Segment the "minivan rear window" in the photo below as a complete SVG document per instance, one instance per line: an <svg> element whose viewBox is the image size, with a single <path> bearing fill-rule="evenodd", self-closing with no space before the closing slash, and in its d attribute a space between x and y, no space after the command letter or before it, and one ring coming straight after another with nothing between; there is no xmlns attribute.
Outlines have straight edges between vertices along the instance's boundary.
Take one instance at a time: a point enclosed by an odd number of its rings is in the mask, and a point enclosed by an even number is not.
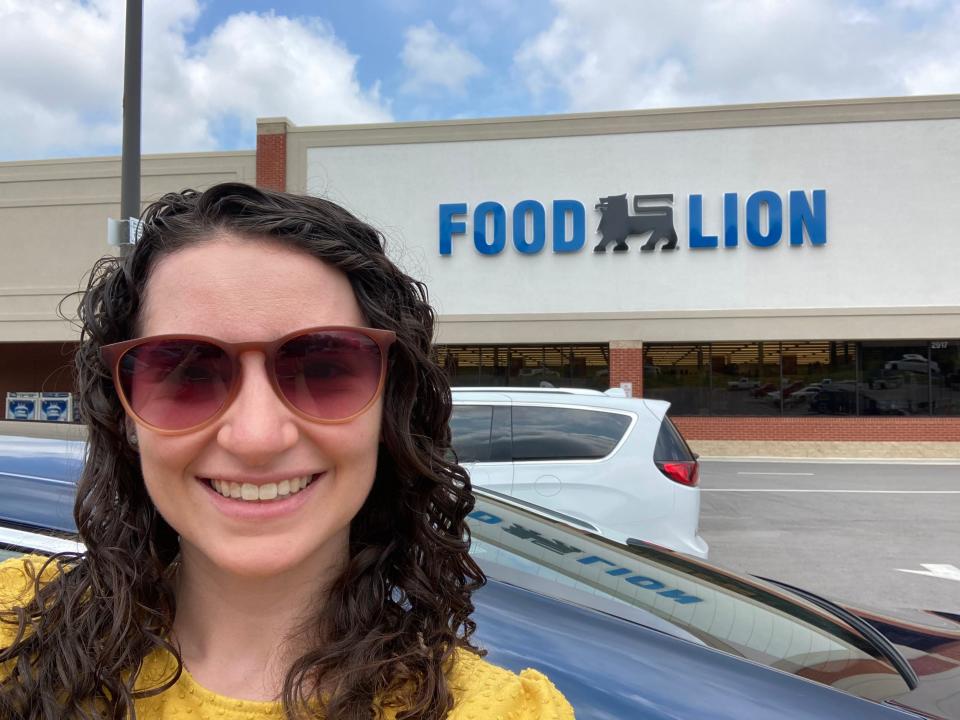
<svg viewBox="0 0 960 720"><path fill-rule="evenodd" d="M630 424L630 416L603 411L547 407L514 406L512 414L513 440L512 456L515 461L597 459L608 455L620 441Z"/></svg>
<svg viewBox="0 0 960 720"><path fill-rule="evenodd" d="M669 418L664 417L658 435L654 452L654 462L689 462L696 459L678 430Z"/></svg>

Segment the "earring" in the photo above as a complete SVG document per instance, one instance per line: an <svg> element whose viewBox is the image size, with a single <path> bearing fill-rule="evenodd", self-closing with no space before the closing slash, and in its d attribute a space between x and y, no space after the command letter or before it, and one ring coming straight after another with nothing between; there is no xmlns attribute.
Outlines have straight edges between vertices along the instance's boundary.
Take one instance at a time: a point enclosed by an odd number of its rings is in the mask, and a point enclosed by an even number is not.
<svg viewBox="0 0 960 720"><path fill-rule="evenodd" d="M138 437L134 432L130 432L127 434L127 438L130 445L135 448L138 446Z"/></svg>

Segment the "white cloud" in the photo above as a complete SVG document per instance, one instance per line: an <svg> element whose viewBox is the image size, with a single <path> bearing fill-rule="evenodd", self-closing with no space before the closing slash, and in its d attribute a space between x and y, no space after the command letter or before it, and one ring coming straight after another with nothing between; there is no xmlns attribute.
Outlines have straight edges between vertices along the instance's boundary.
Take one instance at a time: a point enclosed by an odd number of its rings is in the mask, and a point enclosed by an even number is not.
<svg viewBox="0 0 960 720"><path fill-rule="evenodd" d="M515 68L535 97L562 96L568 110L578 111L823 98L899 95L933 92L960 92L960 55L954 42L960 31L960 15L955 4L923 0L889 0L884 4L862 0L717 0L638 4L632 0L607 0L601 7L590 0L554 0L556 15L552 24L520 49L515 57Z"/></svg>
<svg viewBox="0 0 960 720"><path fill-rule="evenodd" d="M467 80L484 72L484 66L475 56L457 45L454 39L440 32L432 22L428 21L421 25L408 28L405 34L405 43L401 54L401 58L408 75L402 87L403 92L420 93L438 89L457 94L463 93Z"/></svg>
<svg viewBox="0 0 960 720"><path fill-rule="evenodd" d="M240 13L229 17L196 45L187 44L187 34L202 12L198 0L146 0L144 16L143 95L143 152L194 151L221 148L223 127L243 126L249 139L245 147L254 147L255 117L286 115L296 122L311 124L386 121L392 116L377 87L363 88L356 77L356 61L326 24L268 14ZM123 71L124 3L120 0L37 2L33 0L0 0L0 145L0 158L11 159L116 152L120 144Z"/></svg>

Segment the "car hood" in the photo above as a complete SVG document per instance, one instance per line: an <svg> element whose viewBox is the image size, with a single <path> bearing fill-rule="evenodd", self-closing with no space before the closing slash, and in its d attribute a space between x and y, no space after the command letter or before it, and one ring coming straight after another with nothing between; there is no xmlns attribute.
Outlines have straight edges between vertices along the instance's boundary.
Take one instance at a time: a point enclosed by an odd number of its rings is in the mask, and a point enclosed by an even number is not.
<svg viewBox="0 0 960 720"><path fill-rule="evenodd" d="M895 708L873 702L637 624L494 580L474 596L478 629L476 639L492 662L518 672L530 666L544 673L573 704L578 720L625 718L633 720L675 720L682 717L703 720L738 720L755 717L775 717L781 720L875 719L916 717Z"/></svg>
<svg viewBox="0 0 960 720"><path fill-rule="evenodd" d="M86 442L43 438L0 436L0 481L3 485L0 497L0 518L22 525L53 529L69 533L75 531L72 513L76 491L76 484L82 471L86 450Z"/></svg>
<svg viewBox="0 0 960 720"><path fill-rule="evenodd" d="M76 483L82 470L86 452L86 442L77 440L53 439L16 436L0 436L0 471L5 475L20 475Z"/></svg>

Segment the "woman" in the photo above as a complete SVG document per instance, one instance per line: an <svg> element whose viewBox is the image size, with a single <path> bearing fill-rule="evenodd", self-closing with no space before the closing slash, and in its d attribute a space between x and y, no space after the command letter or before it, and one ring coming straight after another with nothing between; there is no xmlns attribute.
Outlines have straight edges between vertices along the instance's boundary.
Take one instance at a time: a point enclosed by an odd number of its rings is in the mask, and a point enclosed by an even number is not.
<svg viewBox="0 0 960 720"><path fill-rule="evenodd" d="M571 708L544 676L529 670L518 676L486 663L472 644L471 594L485 579L469 555L465 517L474 505L466 473L446 458L451 400L443 372L430 357L434 318L423 287L390 263L377 232L331 202L225 183L202 193L169 194L146 209L141 240L128 258L100 261L81 304L82 336L77 358L81 413L89 429L89 454L78 491L74 515L87 551L83 556L6 562L0 575L0 716L22 718L253 718L572 718Z"/></svg>

